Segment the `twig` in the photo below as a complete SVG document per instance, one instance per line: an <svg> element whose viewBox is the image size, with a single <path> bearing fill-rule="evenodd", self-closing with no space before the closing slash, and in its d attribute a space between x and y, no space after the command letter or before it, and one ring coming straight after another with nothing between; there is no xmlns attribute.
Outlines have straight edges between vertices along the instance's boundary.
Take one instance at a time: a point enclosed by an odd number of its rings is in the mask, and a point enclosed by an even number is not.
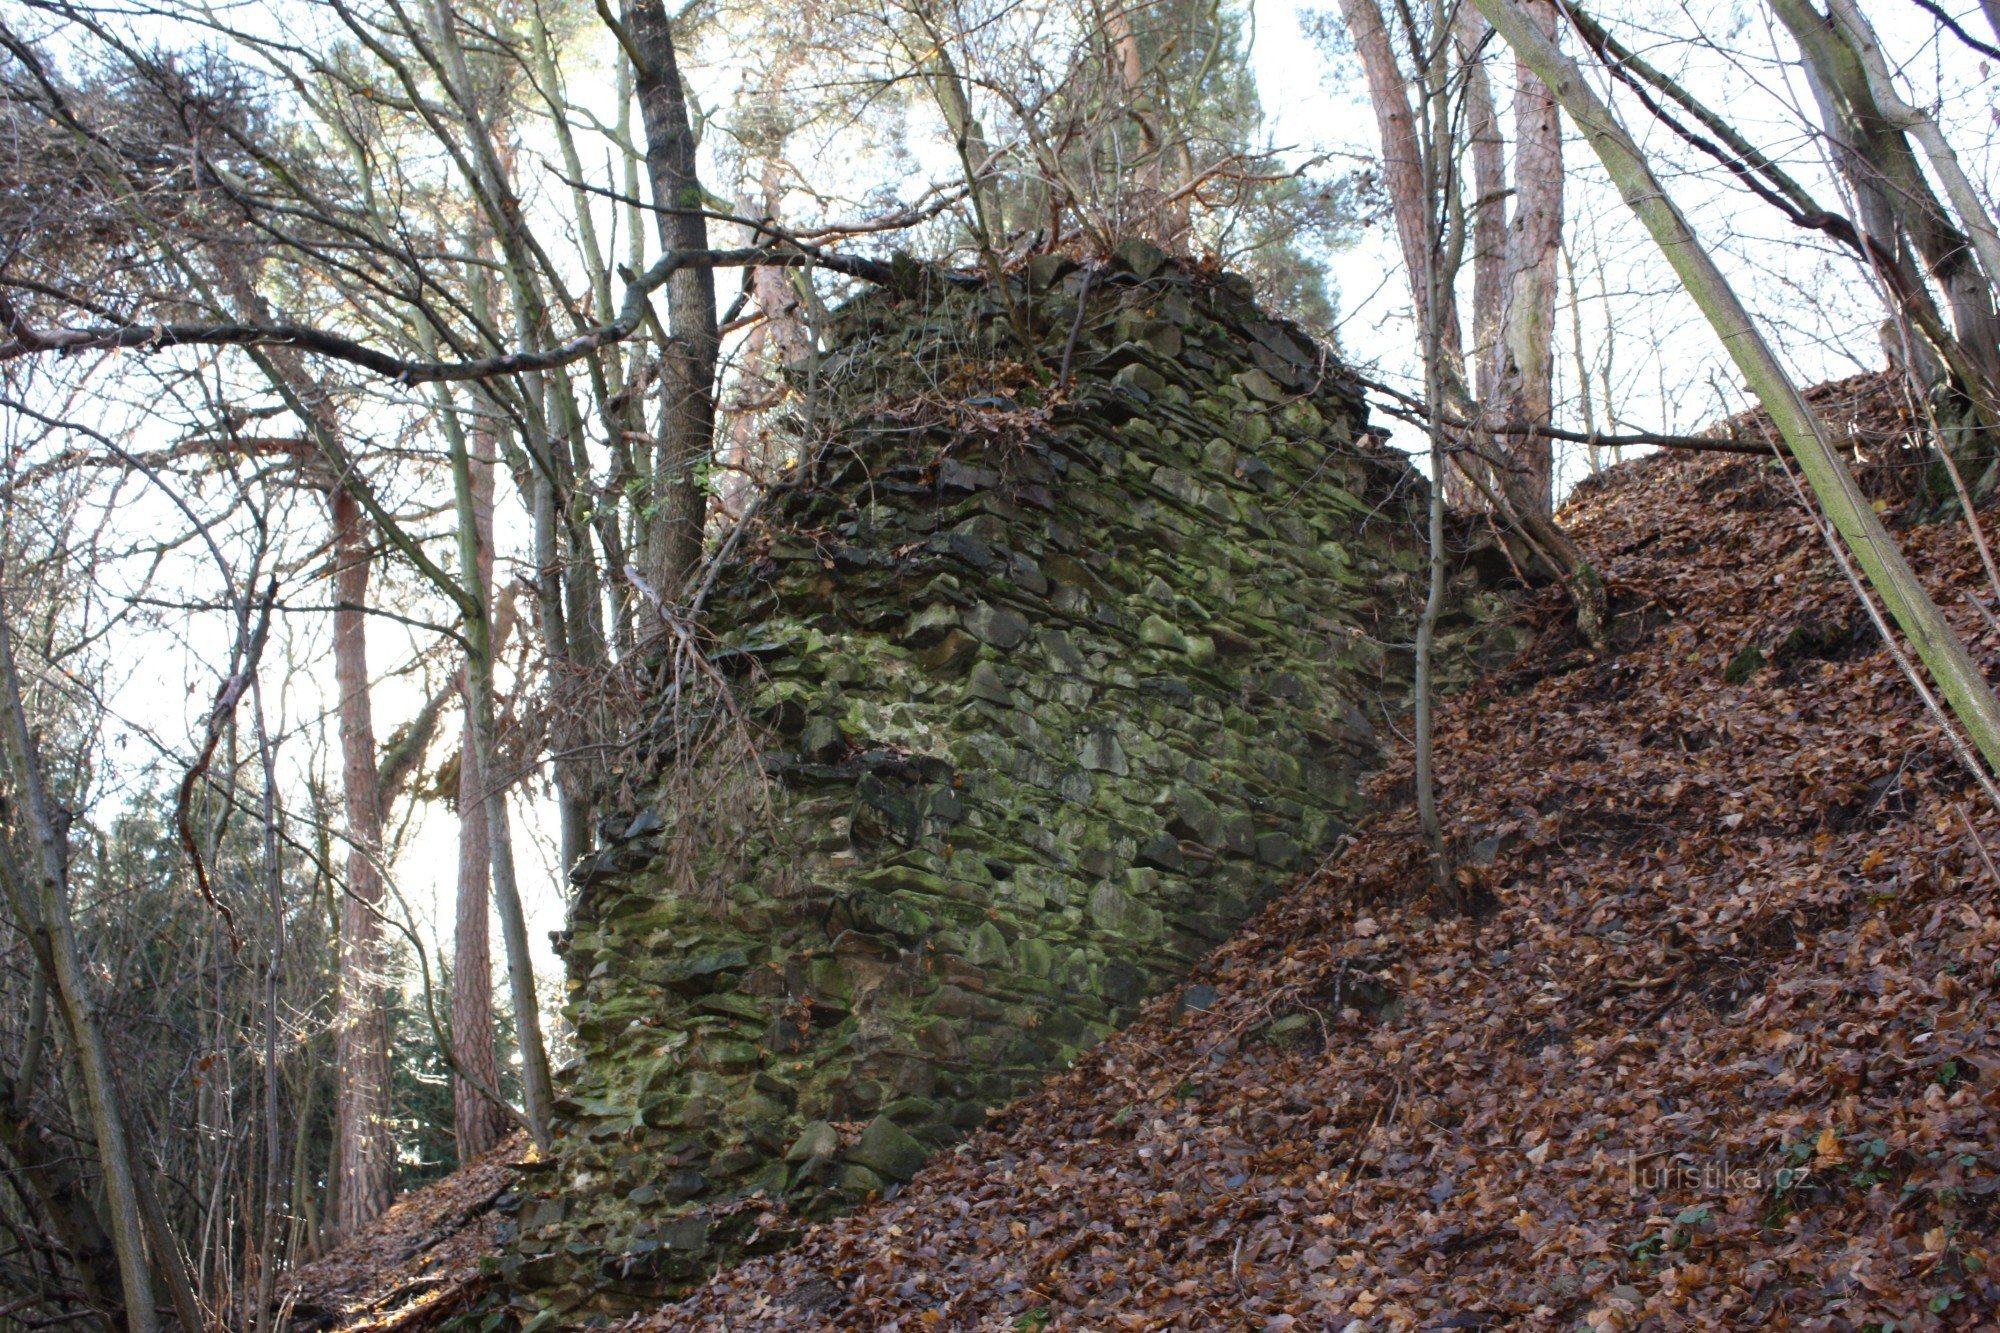
<svg viewBox="0 0 2000 1333"><path fill-rule="evenodd" d="M1976 851L1990 876L1996 884L2000 884L2000 869L1996 869L1983 841L1961 805L1954 803L1952 808L1963 824L1972 840Z"/></svg>
<svg viewBox="0 0 2000 1333"><path fill-rule="evenodd" d="M1094 267L1086 267L1079 291L1077 312L1066 341L1060 367L1058 387L1066 392L1070 384L1073 357L1086 316L1088 300L1096 271Z"/></svg>
<svg viewBox="0 0 2000 1333"><path fill-rule="evenodd" d="M233 950L242 947L232 910L215 896L192 828L191 807L194 789L209 765L237 706L253 681L268 637L277 590L277 580L272 578L260 607L258 623L250 636L239 669L223 681L209 715L203 747L181 781L176 802L176 819L183 848L188 855L201 895L222 917Z"/></svg>

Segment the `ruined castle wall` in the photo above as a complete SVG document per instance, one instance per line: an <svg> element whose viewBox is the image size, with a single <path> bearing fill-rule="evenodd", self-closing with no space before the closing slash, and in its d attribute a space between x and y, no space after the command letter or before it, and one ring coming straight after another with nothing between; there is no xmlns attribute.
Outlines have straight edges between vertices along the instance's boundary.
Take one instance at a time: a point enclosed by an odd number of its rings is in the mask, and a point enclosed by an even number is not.
<svg viewBox="0 0 2000 1333"><path fill-rule="evenodd" d="M1194 275L1130 246L1102 272L1042 260L1005 299L955 287L867 295L839 315L835 349L811 375L806 460L770 504L715 589L713 629L770 776L772 815L691 868L669 854L672 815L644 801L606 825L606 849L584 867L566 951L578 1063L565 1072L558 1151L521 1219L513 1275L522 1286L607 1302L693 1279L730 1249L779 1239L767 1202L808 1218L892 1188L1051 1068L1073 1060L1242 921L1361 812L1356 782L1378 762L1374 719L1408 706L1426 488L1402 456L1364 439L1361 395L1321 348L1254 309L1240 280ZM1462 573L1440 647L1451 672L1507 649L1500 599ZM1017 319L1033 325L1035 359L1014 340Z"/></svg>

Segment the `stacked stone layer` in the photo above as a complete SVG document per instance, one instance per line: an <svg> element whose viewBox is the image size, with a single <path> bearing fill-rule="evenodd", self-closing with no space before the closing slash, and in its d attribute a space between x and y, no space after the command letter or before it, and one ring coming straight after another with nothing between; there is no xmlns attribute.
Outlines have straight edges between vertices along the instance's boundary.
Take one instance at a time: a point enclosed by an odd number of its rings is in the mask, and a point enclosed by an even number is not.
<svg viewBox="0 0 2000 1333"><path fill-rule="evenodd" d="M1003 295L933 282L864 296L836 316L835 349L812 375L807 455L715 588L713 628L769 771L776 818L695 866L693 895L657 808L606 821L606 849L584 866L566 949L578 1061L566 1074L555 1163L524 1210L510 1268L519 1286L612 1307L694 1279L733 1250L782 1238L762 1200L809 1218L891 1189L1050 1069L1073 1060L1229 932L1361 813L1356 781L1378 761L1372 720L1408 706L1426 487L1402 456L1364 439L1361 394L1318 346L1255 309L1241 280L1194 275L1130 245L1097 272L1040 260ZM1505 600L1462 567L1438 649L1449 681L1516 647Z"/></svg>

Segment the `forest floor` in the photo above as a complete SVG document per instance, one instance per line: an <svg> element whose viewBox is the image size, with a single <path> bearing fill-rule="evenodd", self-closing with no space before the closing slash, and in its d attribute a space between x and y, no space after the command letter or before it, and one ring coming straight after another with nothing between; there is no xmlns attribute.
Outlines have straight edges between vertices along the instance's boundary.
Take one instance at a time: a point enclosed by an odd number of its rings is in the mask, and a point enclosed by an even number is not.
<svg viewBox="0 0 2000 1333"><path fill-rule="evenodd" d="M1645 458L1582 488L1565 517L1616 593L1616 652L1587 652L1555 596L1534 605L1542 637L1512 668L1442 705L1438 739L1441 797L1473 915L1445 914L1431 901L1405 751L1378 780L1379 815L1141 1018L890 1198L808 1230L797 1248L743 1263L637 1325L649 1329L922 1329L1969 1328L2000 1320L2000 1048L1991 1001L2000 981L2000 816L1971 783L1863 612L1784 472L1760 459L1682 455ZM1912 559L1991 675L2000 667L2000 625L1968 526L1956 521L1903 530Z"/></svg>
<svg viewBox="0 0 2000 1333"><path fill-rule="evenodd" d="M379 1333L434 1328L465 1309L483 1290L478 1261L497 1252L502 1217L495 1205L517 1179L517 1168L528 1147L525 1134L518 1134L440 1181L403 1195L373 1226L292 1274L284 1292L291 1333L338 1329L353 1333Z"/></svg>

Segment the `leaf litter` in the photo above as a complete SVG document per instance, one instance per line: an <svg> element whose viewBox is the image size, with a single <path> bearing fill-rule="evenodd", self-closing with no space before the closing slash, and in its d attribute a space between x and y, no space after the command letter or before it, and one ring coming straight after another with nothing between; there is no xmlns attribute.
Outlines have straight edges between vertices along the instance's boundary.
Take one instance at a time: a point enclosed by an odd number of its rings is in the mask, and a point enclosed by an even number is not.
<svg viewBox="0 0 2000 1333"><path fill-rule="evenodd" d="M1891 661L1775 463L1659 456L1621 467L1574 502L1566 518L1617 594L1619 652L1599 659L1578 641L1553 596L1541 603L1542 638L1512 669L1443 704L1437 743L1442 803L1474 917L1442 916L1430 900L1405 751L1376 781L1384 811L1141 1018L892 1197L808 1230L798 1247L743 1263L637 1325L650 1329L1120 1329L1774 1328L1903 1330L1991 1326L2000 1307L2000 1053L1990 1005L2000 974L2000 904L1980 847L2000 848L2000 825ZM2000 633L1967 527L1947 522L1904 531L1913 562L1989 674L2000 660Z"/></svg>

